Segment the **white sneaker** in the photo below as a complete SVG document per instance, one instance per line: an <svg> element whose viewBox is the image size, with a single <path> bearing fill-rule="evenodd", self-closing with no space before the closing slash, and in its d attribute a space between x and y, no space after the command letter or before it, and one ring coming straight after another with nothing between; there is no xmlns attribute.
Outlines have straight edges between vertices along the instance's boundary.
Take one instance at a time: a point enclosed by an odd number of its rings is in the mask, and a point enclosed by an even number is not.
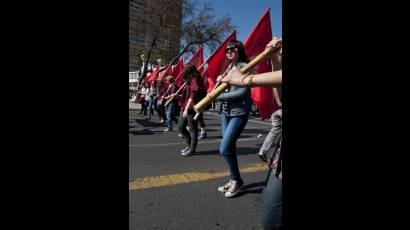
<svg viewBox="0 0 410 230"><path fill-rule="evenodd" d="M239 193L242 187L243 183L241 185L239 182L235 181L234 180L231 184L231 185L228 190L224 193L224 195L226 198L230 198L233 197L238 194L238 191Z"/></svg>
<svg viewBox="0 0 410 230"><path fill-rule="evenodd" d="M190 148L189 149L181 153L182 156L190 156L194 154L195 152L195 150Z"/></svg>
<svg viewBox="0 0 410 230"><path fill-rule="evenodd" d="M186 146L183 150L179 151L182 153L188 151L190 148L190 146Z"/></svg>
<svg viewBox="0 0 410 230"><path fill-rule="evenodd" d="M267 153L265 152L259 152L258 155L263 162L267 162Z"/></svg>
<svg viewBox="0 0 410 230"><path fill-rule="evenodd" d="M232 181L231 179L228 183L222 186L218 187L218 188L217 190L222 193L226 192L231 186Z"/></svg>

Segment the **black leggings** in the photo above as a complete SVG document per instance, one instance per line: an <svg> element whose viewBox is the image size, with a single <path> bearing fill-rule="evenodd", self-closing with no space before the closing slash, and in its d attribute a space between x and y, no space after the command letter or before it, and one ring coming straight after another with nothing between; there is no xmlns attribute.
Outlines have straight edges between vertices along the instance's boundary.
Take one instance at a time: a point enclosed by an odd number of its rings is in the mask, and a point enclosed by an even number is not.
<svg viewBox="0 0 410 230"><path fill-rule="evenodd" d="M198 118L198 121L199 125L201 128L205 128L206 127L203 116L203 112L202 114L201 112Z"/></svg>
<svg viewBox="0 0 410 230"><path fill-rule="evenodd" d="M187 142L187 145L191 147L192 150L195 150L197 145L198 137L198 121L194 120L195 112L192 108L188 111L188 115L185 119L182 114L183 114L183 109L179 118L178 125L180 133L182 133ZM186 128L187 123L189 128L189 133Z"/></svg>

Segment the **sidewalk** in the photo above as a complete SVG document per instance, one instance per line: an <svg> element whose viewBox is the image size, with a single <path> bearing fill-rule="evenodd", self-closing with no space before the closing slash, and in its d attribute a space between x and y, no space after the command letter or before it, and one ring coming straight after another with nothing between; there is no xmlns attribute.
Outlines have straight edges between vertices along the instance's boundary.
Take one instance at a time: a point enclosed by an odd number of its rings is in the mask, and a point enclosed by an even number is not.
<svg viewBox="0 0 410 230"><path fill-rule="evenodd" d="M141 109L141 104L137 103L135 103L129 102L129 109L132 110L137 110Z"/></svg>

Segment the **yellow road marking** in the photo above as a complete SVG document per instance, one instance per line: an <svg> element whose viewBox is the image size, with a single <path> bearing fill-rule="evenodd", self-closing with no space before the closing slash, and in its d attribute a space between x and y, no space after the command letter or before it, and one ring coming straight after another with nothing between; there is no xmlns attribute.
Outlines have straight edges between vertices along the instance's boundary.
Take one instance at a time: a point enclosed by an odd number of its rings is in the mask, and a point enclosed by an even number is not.
<svg viewBox="0 0 410 230"><path fill-rule="evenodd" d="M133 181L129 182L129 191L134 190L145 189L164 186L182 184L201 181L213 179L226 176L228 175L228 171L224 171L220 172L211 173L199 172L194 172L175 174L159 176L149 177L137 179ZM263 163L259 163L248 167L240 169L240 173L250 173L267 170L267 165Z"/></svg>

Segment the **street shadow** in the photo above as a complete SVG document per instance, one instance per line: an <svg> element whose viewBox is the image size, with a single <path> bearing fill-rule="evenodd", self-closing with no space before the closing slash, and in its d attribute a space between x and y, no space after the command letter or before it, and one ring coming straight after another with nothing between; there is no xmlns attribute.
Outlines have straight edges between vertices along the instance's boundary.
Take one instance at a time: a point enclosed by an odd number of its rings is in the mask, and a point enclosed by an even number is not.
<svg viewBox="0 0 410 230"><path fill-rule="evenodd" d="M151 121L153 120L146 118L141 118L143 117L136 119L134 119L135 123L136 123L140 126L145 127L151 127L155 128L160 127L165 127L165 125L160 123L159 121L157 122Z"/></svg>
<svg viewBox="0 0 410 230"><path fill-rule="evenodd" d="M203 140L209 139L220 139L223 137L221 136L217 135L219 136L207 136L207 138ZM250 138L253 136L249 135L242 135L241 134L240 139L243 138Z"/></svg>
<svg viewBox="0 0 410 230"><path fill-rule="evenodd" d="M143 129L145 130L137 130L129 131L130 134L137 135L152 135L156 132L154 132L148 129Z"/></svg>
<svg viewBox="0 0 410 230"><path fill-rule="evenodd" d="M261 194L263 192L264 184L265 186L265 181L261 181L261 182L254 183L246 185L243 186L241 190L236 196L237 197L239 197L248 194L257 194L257 193Z"/></svg>
<svg viewBox="0 0 410 230"><path fill-rule="evenodd" d="M250 155L255 154L258 152L259 148L242 147L238 147L237 150L237 155ZM197 155L220 155L219 152L219 148L215 149L206 151L196 150L198 151L194 154Z"/></svg>
<svg viewBox="0 0 410 230"><path fill-rule="evenodd" d="M218 129L206 128L206 132L220 131L220 129Z"/></svg>
<svg viewBox="0 0 410 230"><path fill-rule="evenodd" d="M220 139L223 137L221 136L206 136L208 137L202 140L212 139ZM201 141L201 140L197 140L200 141Z"/></svg>
<svg viewBox="0 0 410 230"><path fill-rule="evenodd" d="M204 115L204 120L215 120L214 116L213 118L212 118L205 116Z"/></svg>
<svg viewBox="0 0 410 230"><path fill-rule="evenodd" d="M249 119L256 119L260 120L260 115L258 114L251 114L253 113L249 114Z"/></svg>
<svg viewBox="0 0 410 230"><path fill-rule="evenodd" d="M259 148L251 147L241 147L237 148L237 155L252 155L256 154L259 150Z"/></svg>
<svg viewBox="0 0 410 230"><path fill-rule="evenodd" d="M256 129L249 129L245 128L243 131L243 133L255 133L262 134L266 136L269 131L270 130L264 131L266 130Z"/></svg>
<svg viewBox="0 0 410 230"><path fill-rule="evenodd" d="M194 155L219 155L219 149L213 149L215 150L202 151L198 150L200 151L197 150Z"/></svg>
<svg viewBox="0 0 410 230"><path fill-rule="evenodd" d="M239 139L248 138L254 137L251 135L241 135L239 138Z"/></svg>
<svg viewBox="0 0 410 230"><path fill-rule="evenodd" d="M209 135L203 140L209 139L213 140L218 139L222 139L222 136L209 136ZM240 139L247 138L251 138L255 136L253 135L242 135L238 138Z"/></svg>
<svg viewBox="0 0 410 230"><path fill-rule="evenodd" d="M129 123L129 128L136 128L143 127L137 123L133 120L130 120Z"/></svg>
<svg viewBox="0 0 410 230"><path fill-rule="evenodd" d="M158 123L160 122L155 122L147 118L141 117L136 119L131 119L133 124L132 125L130 121L129 124L129 129L133 129L137 128L137 130L129 130L129 133L135 135L152 135L156 133L163 133L163 131L153 131L150 129L156 128L163 127L165 128L164 124ZM150 128L139 129L142 127L148 127Z"/></svg>

